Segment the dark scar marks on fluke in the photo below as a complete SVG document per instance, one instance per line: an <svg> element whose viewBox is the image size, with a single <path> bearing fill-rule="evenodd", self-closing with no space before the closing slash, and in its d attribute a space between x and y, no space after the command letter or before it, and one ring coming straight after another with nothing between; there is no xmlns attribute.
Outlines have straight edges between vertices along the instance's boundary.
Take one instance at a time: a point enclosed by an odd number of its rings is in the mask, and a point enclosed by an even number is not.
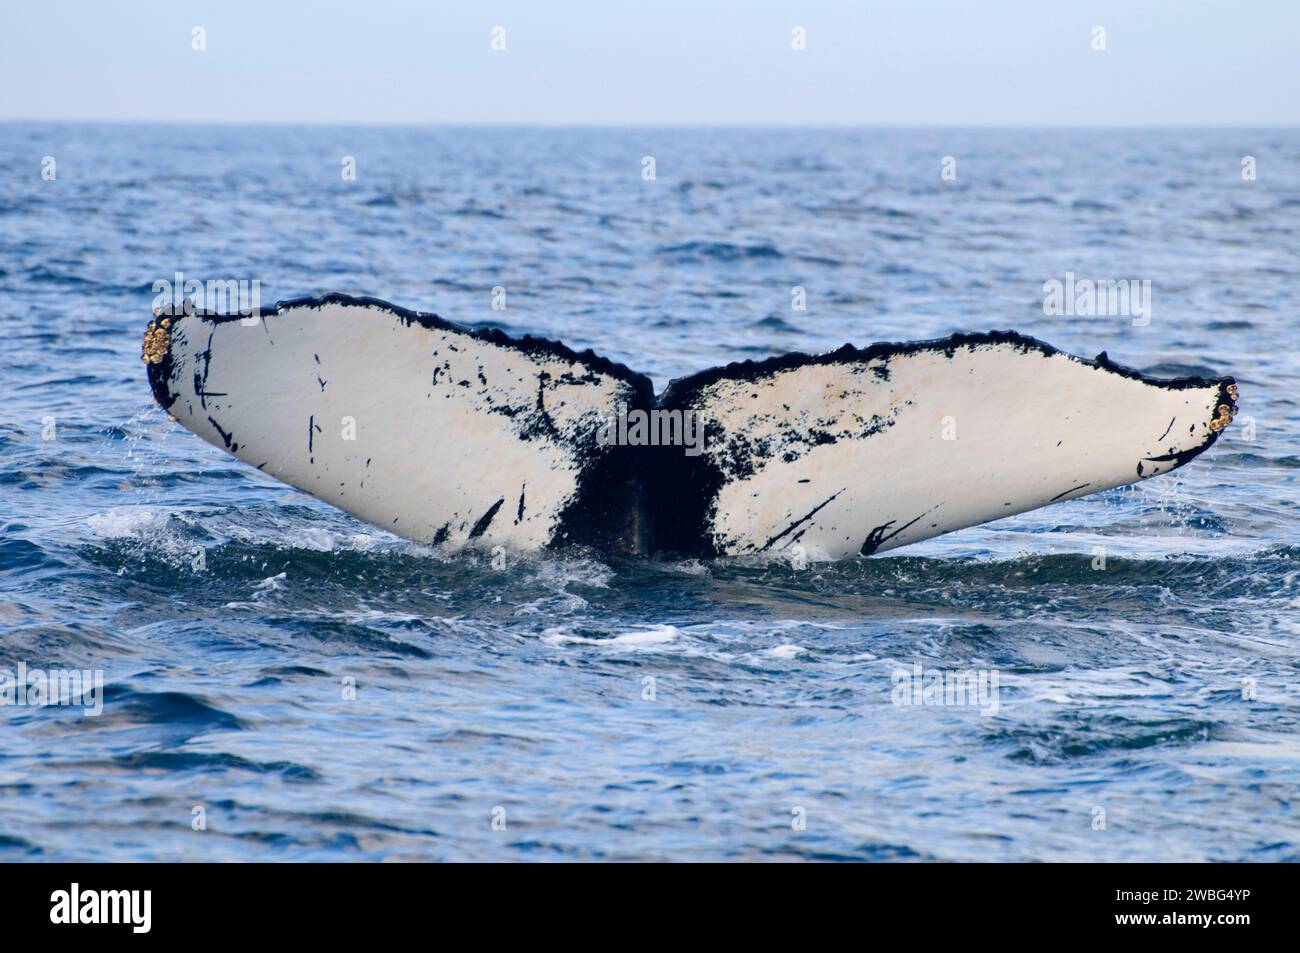
<svg viewBox="0 0 1300 953"><path fill-rule="evenodd" d="M770 538L756 551L763 552L768 550L778 541L808 521L843 492L846 488L842 488L813 509L804 516L792 523L783 530Z"/></svg>
<svg viewBox="0 0 1300 953"><path fill-rule="evenodd" d="M897 536L942 504L937 504L916 517L904 525L885 535L885 530L894 525L897 520L891 520L884 524L876 527L869 533L860 550L860 555L869 556L875 553L883 543Z"/></svg>
<svg viewBox="0 0 1300 953"><path fill-rule="evenodd" d="M497 500L479 519L470 530L469 535L469 539L475 539L483 535L504 503L504 497Z"/></svg>
<svg viewBox="0 0 1300 953"><path fill-rule="evenodd" d="M207 397L212 396L229 396L224 393L207 391L207 380L210 372L212 352L212 342L215 331L215 327L210 331L206 349L196 354L197 360L194 372L194 386L195 394L199 397L201 409L208 410ZM201 362L201 370L198 363Z"/></svg>
<svg viewBox="0 0 1300 953"><path fill-rule="evenodd" d="M1203 452L1209 444L1201 446L1155 456L1143 457L1144 461L1156 463L1173 462L1175 468L1180 467ZM1141 471L1141 463L1139 463L1139 474Z"/></svg>
<svg viewBox="0 0 1300 953"><path fill-rule="evenodd" d="M1051 498L1048 502L1053 502L1060 499L1068 494L1080 489L1082 489L1090 485L1090 483L1085 483L1070 488L1059 493Z"/></svg>
<svg viewBox="0 0 1300 953"><path fill-rule="evenodd" d="M860 555L867 556L873 555L886 538L883 534L886 529L893 525L895 521L891 520L885 524L875 527L870 533L860 549Z"/></svg>
<svg viewBox="0 0 1300 953"><path fill-rule="evenodd" d="M227 449L233 453L238 450L238 444L233 442L231 434L227 433L216 421L211 415L206 418L222 439Z"/></svg>
<svg viewBox="0 0 1300 953"><path fill-rule="evenodd" d="M540 374L533 407L489 406L488 411L518 418L523 439L544 437L562 440L576 456L578 489L560 516L551 545L580 544L634 553L660 552L692 556L716 556L718 543L712 529L719 491L730 481L711 452L693 458L644 447L603 448L574 442L574 435L559 434L547 406L547 387L562 383L583 383L604 375L627 386L626 409L689 409L707 386L723 380L740 382L764 380L782 371L812 366L861 365L853 374L869 373L889 381L891 359L926 352L954 356L958 350L1005 346L1020 352L1056 356L1159 388L1176 391L1218 385L1221 402L1235 408L1236 400L1226 393L1233 378L1159 380L1111 361L1104 351L1091 361L1070 355L1032 337L1012 331L960 333L941 339L899 343L877 343L861 349L850 344L822 355L794 353L762 360L737 362L674 380L657 399L651 379L589 350L576 351L557 341L525 335L516 338L497 328L466 328L433 314L417 312L374 298L334 293L283 301L260 312L264 333L271 334L269 321L294 308L318 309L333 304L370 309L397 317L403 324L464 336L539 359L557 359L579 367L585 376L563 375L554 382ZM154 316L173 318L169 345L158 361L145 364L154 399L168 411L181 396L172 387L184 365L172 355L202 321L209 324L208 348L195 354L194 393L206 410L207 398L226 395L207 391L215 325L247 317L249 312L223 313L166 308ZM1220 432L1212 430L1199 447L1146 460L1181 465L1213 445ZM894 520L872 531L863 551L882 544L912 525L915 520L893 531ZM726 448L730 437L716 422L705 422L705 446ZM811 524L806 520L773 537L768 546L786 537L800 538ZM816 426L806 432L808 446L821 445L826 435ZM774 446L751 446L743 441L730 449L780 453ZM485 533L504 500L479 519ZM435 532L435 543L450 539L450 522ZM232 449L236 442L211 419L212 425ZM438 387L445 365L432 371L430 383ZM314 419L309 422L309 453L313 450ZM317 373L322 390L327 382ZM449 341L448 350L461 350Z"/></svg>
<svg viewBox="0 0 1300 953"><path fill-rule="evenodd" d="M540 371L538 375L538 386L534 412L526 426L519 432L522 439L527 440L533 440L543 436L554 439L559 437L559 432L545 407L545 392L547 384L551 379L551 375L545 371Z"/></svg>

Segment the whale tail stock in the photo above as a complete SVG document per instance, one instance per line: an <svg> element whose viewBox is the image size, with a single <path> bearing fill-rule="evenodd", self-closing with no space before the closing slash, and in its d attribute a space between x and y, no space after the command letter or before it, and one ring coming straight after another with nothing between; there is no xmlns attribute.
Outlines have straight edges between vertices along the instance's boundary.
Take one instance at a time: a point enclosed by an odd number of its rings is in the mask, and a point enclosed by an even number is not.
<svg viewBox="0 0 1300 953"><path fill-rule="evenodd" d="M700 556L783 553L797 546L811 560L870 555L965 527L1166 473L1209 448L1237 410L1232 378L1155 380L1100 357L1087 362L1013 331L997 331L732 364L675 381L656 399L650 379L612 361L547 340L464 327L374 299L331 295L285 302L254 316L160 311L146 331L144 357L156 401L188 429L249 464L377 526L423 543L533 549L574 543L612 551Z"/></svg>

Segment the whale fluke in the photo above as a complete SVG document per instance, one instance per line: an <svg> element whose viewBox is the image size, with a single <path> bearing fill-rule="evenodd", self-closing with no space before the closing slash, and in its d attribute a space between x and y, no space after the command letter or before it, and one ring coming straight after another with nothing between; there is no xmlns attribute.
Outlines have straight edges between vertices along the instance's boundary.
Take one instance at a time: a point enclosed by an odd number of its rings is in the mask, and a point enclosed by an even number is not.
<svg viewBox="0 0 1300 953"><path fill-rule="evenodd" d="M1084 361L1016 332L998 331L733 364L676 380L656 399L650 379L612 361L547 340L469 328L375 299L335 295L289 301L254 316L162 310L149 325L143 352L156 401L189 430L263 471L393 533L424 543L533 549L574 544L627 553L696 556L787 553L795 545L811 560L870 555L972 525L1166 473L1208 449L1236 411L1236 384L1231 378L1155 380L1108 360Z"/></svg>

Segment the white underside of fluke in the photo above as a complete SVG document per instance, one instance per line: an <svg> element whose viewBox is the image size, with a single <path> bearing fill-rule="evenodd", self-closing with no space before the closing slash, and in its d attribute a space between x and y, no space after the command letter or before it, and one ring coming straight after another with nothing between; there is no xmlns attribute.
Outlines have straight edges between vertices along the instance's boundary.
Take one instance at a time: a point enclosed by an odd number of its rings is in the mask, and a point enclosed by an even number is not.
<svg viewBox="0 0 1300 953"><path fill-rule="evenodd" d="M868 555L973 525L1165 473L1209 447L1235 411L1236 385L1229 379L1156 381L1100 359L1086 362L1014 332L999 332L731 365L674 382L656 402L649 380L617 364L551 342L467 329L374 300L333 295L283 304L252 322L233 316L170 314L152 322L143 349L156 399L185 427L251 465L377 526L421 542L533 548L576 542L633 552L787 555L794 546L812 560ZM682 446L608 447L598 437L619 407L661 408L696 413L705 427L702 454L686 458Z"/></svg>
<svg viewBox="0 0 1300 953"><path fill-rule="evenodd" d="M371 523L416 541L456 544L473 539L527 549L551 543L562 510L573 501L587 460L582 450L611 405L629 399L630 385L574 361L541 352L497 345L462 330L432 327L368 305L331 302L318 306L290 306L249 323L190 315L170 319L169 412L188 429L253 466Z"/></svg>
<svg viewBox="0 0 1300 953"><path fill-rule="evenodd" d="M1219 383L1170 390L1067 355L1001 343L914 350L861 363L832 363L784 369L750 378L720 380L704 388L688 405L714 424L706 451L726 476L707 523L717 549L731 554L800 548L813 560L884 551L948 532L1162 474L1213 439L1221 393Z"/></svg>

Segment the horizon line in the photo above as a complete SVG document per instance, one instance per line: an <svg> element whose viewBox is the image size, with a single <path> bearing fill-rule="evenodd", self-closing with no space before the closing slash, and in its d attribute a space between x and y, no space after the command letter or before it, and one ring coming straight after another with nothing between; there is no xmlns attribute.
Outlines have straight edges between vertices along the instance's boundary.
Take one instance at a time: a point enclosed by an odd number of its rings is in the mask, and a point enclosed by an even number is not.
<svg viewBox="0 0 1300 953"><path fill-rule="evenodd" d="M1159 122L1067 123L1011 121L977 122L877 122L871 121L789 122L688 121L684 122L570 121L558 122L514 121L394 120L389 121L284 119L193 119L181 118L0 116L0 124L191 126L405 129L432 128L467 129L665 129L818 130L889 129L929 130L1116 130L1142 129L1161 130L1283 130L1300 128L1300 121L1171 123Z"/></svg>

